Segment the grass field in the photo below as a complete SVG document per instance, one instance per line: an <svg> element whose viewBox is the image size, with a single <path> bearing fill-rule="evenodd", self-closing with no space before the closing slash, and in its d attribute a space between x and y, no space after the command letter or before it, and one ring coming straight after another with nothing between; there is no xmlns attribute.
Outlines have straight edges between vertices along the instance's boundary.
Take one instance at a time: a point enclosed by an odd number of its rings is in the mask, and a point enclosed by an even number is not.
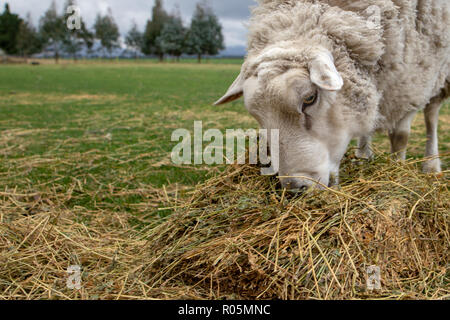
<svg viewBox="0 0 450 320"><path fill-rule="evenodd" d="M193 129L193 120L204 120L204 127L245 127L254 126L253 120L246 114L239 103L227 108L215 108L210 105L222 92L227 82L234 77L239 70L237 65L145 65L129 63L114 65L84 65L42 66L35 68L19 66L1 67L0 72L1 108L2 154L4 160L1 164L2 185L10 188L33 189L39 192L58 183L63 193L69 191L77 181L81 181L85 191L108 192L108 185L126 189L130 192L145 185L160 188L164 185L175 184L192 185L203 179L207 172L202 168L179 168L171 165L168 156L174 144L170 142L172 131L178 128ZM118 210L143 201L141 196L130 196L129 199L110 199L113 204L120 200ZM93 208L96 200L80 194L72 200L72 206L81 205Z"/></svg>
<svg viewBox="0 0 450 320"><path fill-rule="evenodd" d="M48 211L53 218L69 211L74 222L87 224L101 216L118 216L117 224L128 223L134 228L145 229L162 221L174 211L171 199L189 196L192 187L223 171L224 167L176 166L170 162L170 152L175 143L170 141L172 131L179 128L193 129L194 120L202 120L205 128L256 128L257 124L245 110L241 100L223 108L210 105L222 95L239 71L239 61L198 65L185 62L181 64L161 64L131 61L116 63L88 63L30 66L0 66L0 223L4 226L0 230L3 251L15 241L5 237L9 224L24 217L30 219ZM0 279L0 295L4 298L36 297L82 298L93 297L45 290L45 279L36 280L32 289L23 291L21 281L26 281L29 276L10 275ZM440 148L443 155L444 169L448 171L450 143L450 111L448 105L443 108L440 129ZM425 134L422 114L415 122L408 157L421 158L424 151ZM386 137L379 136L374 143L379 154L389 150ZM34 237L23 236L18 244L32 247ZM14 277L22 278L17 284Z"/></svg>
<svg viewBox="0 0 450 320"><path fill-rule="evenodd" d="M0 162L2 185L9 188L40 189L59 183L64 193L78 180L83 182L83 189L93 191L111 184L131 190L143 184L159 188L177 183L184 185L193 185L204 179L209 170L204 167L178 167L170 164L170 152L175 144L170 141L172 131L179 128L193 129L193 121L202 120L205 128L217 128L223 130L227 128L257 128L257 123L246 111L241 101L223 107L215 107L210 104L221 96L239 71L239 64L226 64L227 60L219 64L198 65L194 64L153 64L136 62L72 64L59 66L49 65L36 67L24 66L5 66L0 69L0 105L2 109L0 124L3 162ZM425 133L422 114L416 120L409 150L409 157L421 157L424 150ZM450 112L447 105L442 111L440 131L440 151L446 154L450 149ZM388 139L381 135L377 139L376 148L385 152L389 150ZM94 199L84 198L80 194L80 202L73 200L73 205L93 205ZM138 197L123 202L125 206L143 200Z"/></svg>

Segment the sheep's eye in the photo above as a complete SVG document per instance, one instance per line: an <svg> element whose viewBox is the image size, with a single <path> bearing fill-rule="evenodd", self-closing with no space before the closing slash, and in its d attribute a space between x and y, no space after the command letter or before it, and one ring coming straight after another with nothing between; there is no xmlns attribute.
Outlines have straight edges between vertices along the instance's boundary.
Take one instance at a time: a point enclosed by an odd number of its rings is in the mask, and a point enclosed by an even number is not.
<svg viewBox="0 0 450 320"><path fill-rule="evenodd" d="M315 94L309 97L308 97L305 99L303 101L302 109L304 109L311 106L316 102L317 98L317 93L315 93Z"/></svg>

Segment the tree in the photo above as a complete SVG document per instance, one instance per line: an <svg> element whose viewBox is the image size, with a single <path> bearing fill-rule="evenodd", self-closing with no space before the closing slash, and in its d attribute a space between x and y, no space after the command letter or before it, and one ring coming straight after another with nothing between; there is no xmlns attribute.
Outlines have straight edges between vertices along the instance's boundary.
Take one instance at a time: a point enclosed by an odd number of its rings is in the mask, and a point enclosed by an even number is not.
<svg viewBox="0 0 450 320"><path fill-rule="evenodd" d="M181 17L179 15L175 15L170 17L164 25L160 36L156 40L156 46L160 48L161 51L167 54L174 56L179 60L179 57L183 54L185 47L186 34L186 30L183 25Z"/></svg>
<svg viewBox="0 0 450 320"><path fill-rule="evenodd" d="M108 15L102 16L98 13L94 26L96 39L97 38L100 40L103 47L107 49L110 54L112 49L118 47L119 45L118 41L120 36L118 27L113 18L111 9L108 9Z"/></svg>
<svg viewBox="0 0 450 320"><path fill-rule="evenodd" d="M16 45L17 37L22 21L17 14L12 14L10 11L9 4L6 2L4 12L0 16L0 46L6 53L11 54L17 54L17 47Z"/></svg>
<svg viewBox="0 0 450 320"><path fill-rule="evenodd" d="M224 40L222 32L222 27L219 22L217 17L212 10L204 0L203 2L197 4L191 23L190 29L188 33L186 44L188 49L188 53L197 55L199 64L201 63L202 55L215 55L219 53L219 51L224 49Z"/></svg>
<svg viewBox="0 0 450 320"><path fill-rule="evenodd" d="M93 35L87 28L81 16L78 17L79 21L79 28L72 28L74 29L67 28L63 41L63 45L64 51L72 55L75 60L77 59L77 54L85 45L87 48L91 48L93 44ZM75 5L75 0L67 0L63 8L64 21L69 21L69 18L75 13L71 12L67 13L67 9L71 6Z"/></svg>
<svg viewBox="0 0 450 320"><path fill-rule="evenodd" d="M152 19L147 22L146 29L144 35L144 41L143 52L146 54L154 54L158 56L161 62L164 58L164 53L155 40L160 36L165 23L168 21L169 17L164 9L162 0L156 0L155 5L152 10Z"/></svg>
<svg viewBox="0 0 450 320"><path fill-rule="evenodd" d="M55 1L52 1L50 8L46 11L44 15L40 20L39 26L39 30L41 37L44 46L50 46L54 53L54 57L57 64L58 62L63 44L67 29L63 15L58 15Z"/></svg>
<svg viewBox="0 0 450 320"><path fill-rule="evenodd" d="M142 51L142 50L144 43L143 34L139 31L137 26L135 22L133 22L133 26L132 27L128 33L125 39L125 43L131 48L134 50L135 54L135 58L137 58L137 55L138 51Z"/></svg>
<svg viewBox="0 0 450 320"><path fill-rule="evenodd" d="M27 57L31 55L40 51L42 47L40 39L38 34L32 23L30 13L28 12L26 20L21 22L17 36L16 41L17 52L22 56Z"/></svg>

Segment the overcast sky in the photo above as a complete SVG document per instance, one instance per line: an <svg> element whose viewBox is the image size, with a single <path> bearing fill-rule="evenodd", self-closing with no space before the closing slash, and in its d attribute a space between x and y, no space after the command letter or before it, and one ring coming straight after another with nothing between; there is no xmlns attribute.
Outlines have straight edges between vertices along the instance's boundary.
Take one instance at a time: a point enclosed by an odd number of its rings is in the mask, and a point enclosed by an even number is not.
<svg viewBox="0 0 450 320"><path fill-rule="evenodd" d="M151 15L151 9L154 4L154 0L75 0L81 10L82 18L92 28L97 12L106 13L109 6L112 10L113 14L123 36L130 28L134 20L142 31ZM245 24L248 20L250 13L249 7L255 4L255 0L209 0L210 4L222 23L226 46L245 46L247 34ZM34 24L37 25L40 18L50 5L52 0L12 0L6 1L0 0L1 8L3 12L4 3L8 2L12 12L17 13L22 17L25 17L27 13L30 13ZM176 4L178 4L184 21L187 26L189 23L196 4L199 0L163 0L165 9L169 12L173 11ZM66 0L55 0L60 12Z"/></svg>

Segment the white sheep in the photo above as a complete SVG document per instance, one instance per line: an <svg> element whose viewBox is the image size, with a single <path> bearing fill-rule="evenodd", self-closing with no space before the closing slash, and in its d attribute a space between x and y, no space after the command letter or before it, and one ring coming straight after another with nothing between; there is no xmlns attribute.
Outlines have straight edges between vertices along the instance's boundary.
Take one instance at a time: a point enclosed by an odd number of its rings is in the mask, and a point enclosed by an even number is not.
<svg viewBox="0 0 450 320"><path fill-rule="evenodd" d="M450 0L362 0L358 1L330 0L259 0L259 5L253 11L249 29L248 54L240 74L224 96L215 104L221 104L232 101L244 95L246 107L264 129L280 129L280 154L272 160L278 161L280 179L284 187L297 191L317 182L324 185L338 183L339 165L351 139L359 138L358 157L371 157L370 139L375 130L388 130L393 151L400 159L404 159L411 123L418 111L424 108L427 131L426 161L424 165L424 172L441 172L437 133L439 109L442 103L450 94Z"/></svg>

